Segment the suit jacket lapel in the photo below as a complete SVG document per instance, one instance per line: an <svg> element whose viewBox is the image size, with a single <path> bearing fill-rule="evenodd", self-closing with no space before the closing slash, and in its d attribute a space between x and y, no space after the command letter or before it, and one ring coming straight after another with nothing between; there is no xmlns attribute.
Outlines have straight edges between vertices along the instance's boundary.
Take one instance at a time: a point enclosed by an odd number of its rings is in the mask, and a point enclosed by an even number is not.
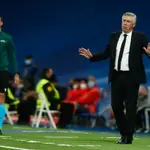
<svg viewBox="0 0 150 150"><path fill-rule="evenodd" d="M136 40L136 37L135 32L132 32L131 40L129 54L129 60L128 60L130 71L132 67L132 65L131 60L134 48Z"/></svg>
<svg viewBox="0 0 150 150"><path fill-rule="evenodd" d="M113 58L117 57L116 56L116 51L117 45L121 32L117 32L115 36L114 40L113 44L114 42L113 54Z"/></svg>
<svg viewBox="0 0 150 150"><path fill-rule="evenodd" d="M129 56L132 54L133 48L135 44L135 39L136 35L135 37L135 32L132 32L131 41L130 45Z"/></svg>
<svg viewBox="0 0 150 150"><path fill-rule="evenodd" d="M116 34L115 41L115 45L117 45L117 43L121 34L121 32L119 32Z"/></svg>

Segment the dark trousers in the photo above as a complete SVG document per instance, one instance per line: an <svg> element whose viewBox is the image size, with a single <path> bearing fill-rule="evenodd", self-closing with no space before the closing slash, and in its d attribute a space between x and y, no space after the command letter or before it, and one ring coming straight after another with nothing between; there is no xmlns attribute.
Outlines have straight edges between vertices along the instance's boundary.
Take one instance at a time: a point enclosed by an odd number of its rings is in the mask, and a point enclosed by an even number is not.
<svg viewBox="0 0 150 150"><path fill-rule="evenodd" d="M136 109L138 94L139 84L135 83L133 78L132 77L131 72L127 71L118 71L120 72L114 71L111 86L112 104L112 108L114 113L117 125L122 136L127 136L130 138L132 138L134 132L135 120L136 113ZM124 113L124 110L126 110L126 113Z"/></svg>
<svg viewBox="0 0 150 150"><path fill-rule="evenodd" d="M30 116L31 115L33 115L36 109L36 102L35 98L31 97L30 96L28 100L22 100L18 106L18 111L19 117L18 124L29 124Z"/></svg>
<svg viewBox="0 0 150 150"><path fill-rule="evenodd" d="M61 112L60 117L60 119L58 123L58 127L60 128L64 128L69 124L71 123L73 116L74 107L73 104L69 103L63 103L63 102L60 104L61 106L59 110Z"/></svg>

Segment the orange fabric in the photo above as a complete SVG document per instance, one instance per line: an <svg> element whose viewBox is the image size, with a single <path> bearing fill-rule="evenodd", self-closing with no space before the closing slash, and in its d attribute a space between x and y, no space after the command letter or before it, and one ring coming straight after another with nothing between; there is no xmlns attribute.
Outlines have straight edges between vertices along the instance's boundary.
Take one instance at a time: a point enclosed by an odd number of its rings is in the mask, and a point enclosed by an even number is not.
<svg viewBox="0 0 150 150"><path fill-rule="evenodd" d="M67 97L64 101L75 101L84 94L86 94L84 93L88 90L87 89L81 90L83 89L72 89L68 92Z"/></svg>
<svg viewBox="0 0 150 150"><path fill-rule="evenodd" d="M101 95L98 87L94 86L96 87L94 87L90 89L89 89L82 94L82 96L80 96L77 100L78 103L81 104L90 104L97 103L97 102L100 98Z"/></svg>
<svg viewBox="0 0 150 150"><path fill-rule="evenodd" d="M63 102L68 102L73 104L74 106L74 113L76 109L76 103L78 103L89 110L90 113L95 113L96 109L97 103L100 99L101 95L99 88L96 85L95 87L88 89L89 88L85 89L71 89L68 93L67 97L64 101L63 99Z"/></svg>
<svg viewBox="0 0 150 150"><path fill-rule="evenodd" d="M95 113L97 105L97 103L100 99L101 95L98 87L96 86L94 87L90 89L89 89L82 94L82 96L80 96L77 100L77 102L81 105L82 105L87 108L88 108L89 112L91 113Z"/></svg>

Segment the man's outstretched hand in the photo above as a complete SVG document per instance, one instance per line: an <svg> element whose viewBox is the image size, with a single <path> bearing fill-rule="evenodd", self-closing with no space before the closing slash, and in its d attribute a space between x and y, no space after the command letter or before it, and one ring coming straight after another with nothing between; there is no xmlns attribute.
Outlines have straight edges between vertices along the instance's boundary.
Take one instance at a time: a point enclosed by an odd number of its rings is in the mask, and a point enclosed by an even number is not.
<svg viewBox="0 0 150 150"><path fill-rule="evenodd" d="M79 48L79 55L81 55L89 59L93 56L89 49L81 48Z"/></svg>
<svg viewBox="0 0 150 150"><path fill-rule="evenodd" d="M147 47L143 47L143 48L148 55L150 55L150 43L148 43Z"/></svg>

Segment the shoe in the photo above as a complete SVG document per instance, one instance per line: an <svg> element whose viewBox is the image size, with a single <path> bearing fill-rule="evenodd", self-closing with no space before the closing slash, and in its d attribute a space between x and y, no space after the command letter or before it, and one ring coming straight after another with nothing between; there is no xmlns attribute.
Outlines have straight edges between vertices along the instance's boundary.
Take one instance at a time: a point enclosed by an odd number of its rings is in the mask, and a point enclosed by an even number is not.
<svg viewBox="0 0 150 150"><path fill-rule="evenodd" d="M116 143L119 144L132 144L132 140L134 139L127 137L121 137L121 139Z"/></svg>
<svg viewBox="0 0 150 150"><path fill-rule="evenodd" d="M143 128L138 128L140 129L136 130L136 133L140 133L145 131L145 129Z"/></svg>
<svg viewBox="0 0 150 150"><path fill-rule="evenodd" d="M116 144L120 144L120 143L124 142L125 138L124 136L121 136L120 140L116 142Z"/></svg>
<svg viewBox="0 0 150 150"><path fill-rule="evenodd" d="M145 130L142 132L147 133L149 133L150 131L150 130Z"/></svg>

